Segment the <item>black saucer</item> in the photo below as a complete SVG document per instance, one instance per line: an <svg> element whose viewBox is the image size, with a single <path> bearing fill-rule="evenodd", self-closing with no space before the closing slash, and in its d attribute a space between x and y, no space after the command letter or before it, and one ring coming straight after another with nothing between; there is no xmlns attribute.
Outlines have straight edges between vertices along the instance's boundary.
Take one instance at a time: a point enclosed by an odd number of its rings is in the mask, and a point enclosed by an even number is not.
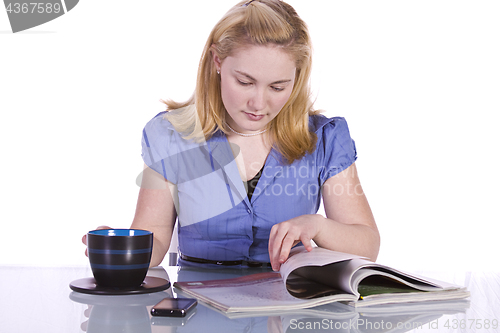
<svg viewBox="0 0 500 333"><path fill-rule="evenodd" d="M95 306L118 307L118 308L125 307L147 306L156 304L165 298L172 297L172 294L167 291L162 291L154 293L125 295L94 295L71 291L69 297L73 302Z"/></svg>
<svg viewBox="0 0 500 333"><path fill-rule="evenodd" d="M170 282L164 279L155 277L151 277L147 276L144 281L142 285L136 288L130 289L126 289L103 287L99 287L96 283L93 277L79 279L74 281L69 284L70 288L74 291L87 294L100 295L130 295L152 293L162 291L170 287Z"/></svg>

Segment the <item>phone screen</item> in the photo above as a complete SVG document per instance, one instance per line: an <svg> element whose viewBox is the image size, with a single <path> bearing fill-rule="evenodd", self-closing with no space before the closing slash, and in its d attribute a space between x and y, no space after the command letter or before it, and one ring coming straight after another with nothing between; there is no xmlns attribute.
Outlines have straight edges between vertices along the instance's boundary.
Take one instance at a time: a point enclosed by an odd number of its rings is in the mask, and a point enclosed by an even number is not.
<svg viewBox="0 0 500 333"><path fill-rule="evenodd" d="M150 313L155 316L183 317L187 314L188 311L194 307L197 303L196 299L182 298L165 298L153 307Z"/></svg>

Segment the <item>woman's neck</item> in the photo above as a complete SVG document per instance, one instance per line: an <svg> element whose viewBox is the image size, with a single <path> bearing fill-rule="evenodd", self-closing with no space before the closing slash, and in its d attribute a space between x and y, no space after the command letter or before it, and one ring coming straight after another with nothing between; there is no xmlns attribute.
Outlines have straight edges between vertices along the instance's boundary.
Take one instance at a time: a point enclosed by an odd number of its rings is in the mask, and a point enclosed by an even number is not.
<svg viewBox="0 0 500 333"><path fill-rule="evenodd" d="M265 163L271 149L268 138L268 133L256 136L245 137L232 133L227 135L228 142L238 147L233 147L233 151L240 173L242 180L246 181L251 179L258 173Z"/></svg>

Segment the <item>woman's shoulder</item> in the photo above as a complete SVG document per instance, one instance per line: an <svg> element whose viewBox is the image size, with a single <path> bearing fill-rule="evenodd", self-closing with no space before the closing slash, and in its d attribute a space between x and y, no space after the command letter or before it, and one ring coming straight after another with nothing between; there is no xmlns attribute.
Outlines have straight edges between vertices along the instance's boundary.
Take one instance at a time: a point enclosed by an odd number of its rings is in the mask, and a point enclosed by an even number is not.
<svg viewBox="0 0 500 333"><path fill-rule="evenodd" d="M183 133L179 130L178 125L175 120L180 118L178 112L183 110L174 110L172 111L163 111L159 113L146 123L143 130L143 135L149 137L153 140L164 140L168 139L171 140L178 137L179 139L183 137ZM172 120L172 115L174 117Z"/></svg>
<svg viewBox="0 0 500 333"><path fill-rule="evenodd" d="M347 132L348 134L348 127L347 122L344 117L327 117L321 114L318 114L309 116L309 122L310 130L320 136L340 134Z"/></svg>
<svg viewBox="0 0 500 333"><path fill-rule="evenodd" d="M314 130L318 138L315 153L317 165L325 166L325 171L321 175L322 183L330 177L344 170L357 160L357 153L355 143L350 134L346 120L342 117L334 117L328 118L323 115L312 115L310 119L311 130Z"/></svg>
<svg viewBox="0 0 500 333"><path fill-rule="evenodd" d="M160 150L167 150L172 153L172 152L181 151L197 147L206 143L204 136L195 136L186 132L193 132L191 122L186 120L192 113L188 108L183 108L169 111L164 111L159 113L149 121L148 121L143 130L143 141L145 146L149 148L153 148Z"/></svg>
<svg viewBox="0 0 500 333"><path fill-rule="evenodd" d="M147 122L144 128L145 132L147 130L161 130L159 131L166 130L174 130L174 128L170 121L165 117L168 111L162 111L155 115L152 119Z"/></svg>
<svg viewBox="0 0 500 333"><path fill-rule="evenodd" d="M142 132L142 139L143 149L153 150L163 154L168 151L175 150L177 149L173 148L183 141L177 139L179 135L170 121L165 117L167 110L159 113L146 123Z"/></svg>
<svg viewBox="0 0 500 333"><path fill-rule="evenodd" d="M175 136L187 142L185 144L201 143L206 141L205 135L204 135L197 117L196 109L194 105L189 105L178 109L177 109L160 112L152 119L147 123L145 129L151 131L156 132L157 135L170 136Z"/></svg>

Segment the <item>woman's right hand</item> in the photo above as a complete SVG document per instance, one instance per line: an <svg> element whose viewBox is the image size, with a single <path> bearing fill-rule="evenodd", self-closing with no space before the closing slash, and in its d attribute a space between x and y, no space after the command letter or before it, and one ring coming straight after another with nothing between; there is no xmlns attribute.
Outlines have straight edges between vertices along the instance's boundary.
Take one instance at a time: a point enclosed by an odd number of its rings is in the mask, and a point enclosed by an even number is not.
<svg viewBox="0 0 500 333"><path fill-rule="evenodd" d="M85 245L87 245L87 234L85 234L82 238L82 243ZM111 227L107 226L100 226L95 229L95 230L106 229L111 229ZM85 255L88 257L87 247L85 250Z"/></svg>

